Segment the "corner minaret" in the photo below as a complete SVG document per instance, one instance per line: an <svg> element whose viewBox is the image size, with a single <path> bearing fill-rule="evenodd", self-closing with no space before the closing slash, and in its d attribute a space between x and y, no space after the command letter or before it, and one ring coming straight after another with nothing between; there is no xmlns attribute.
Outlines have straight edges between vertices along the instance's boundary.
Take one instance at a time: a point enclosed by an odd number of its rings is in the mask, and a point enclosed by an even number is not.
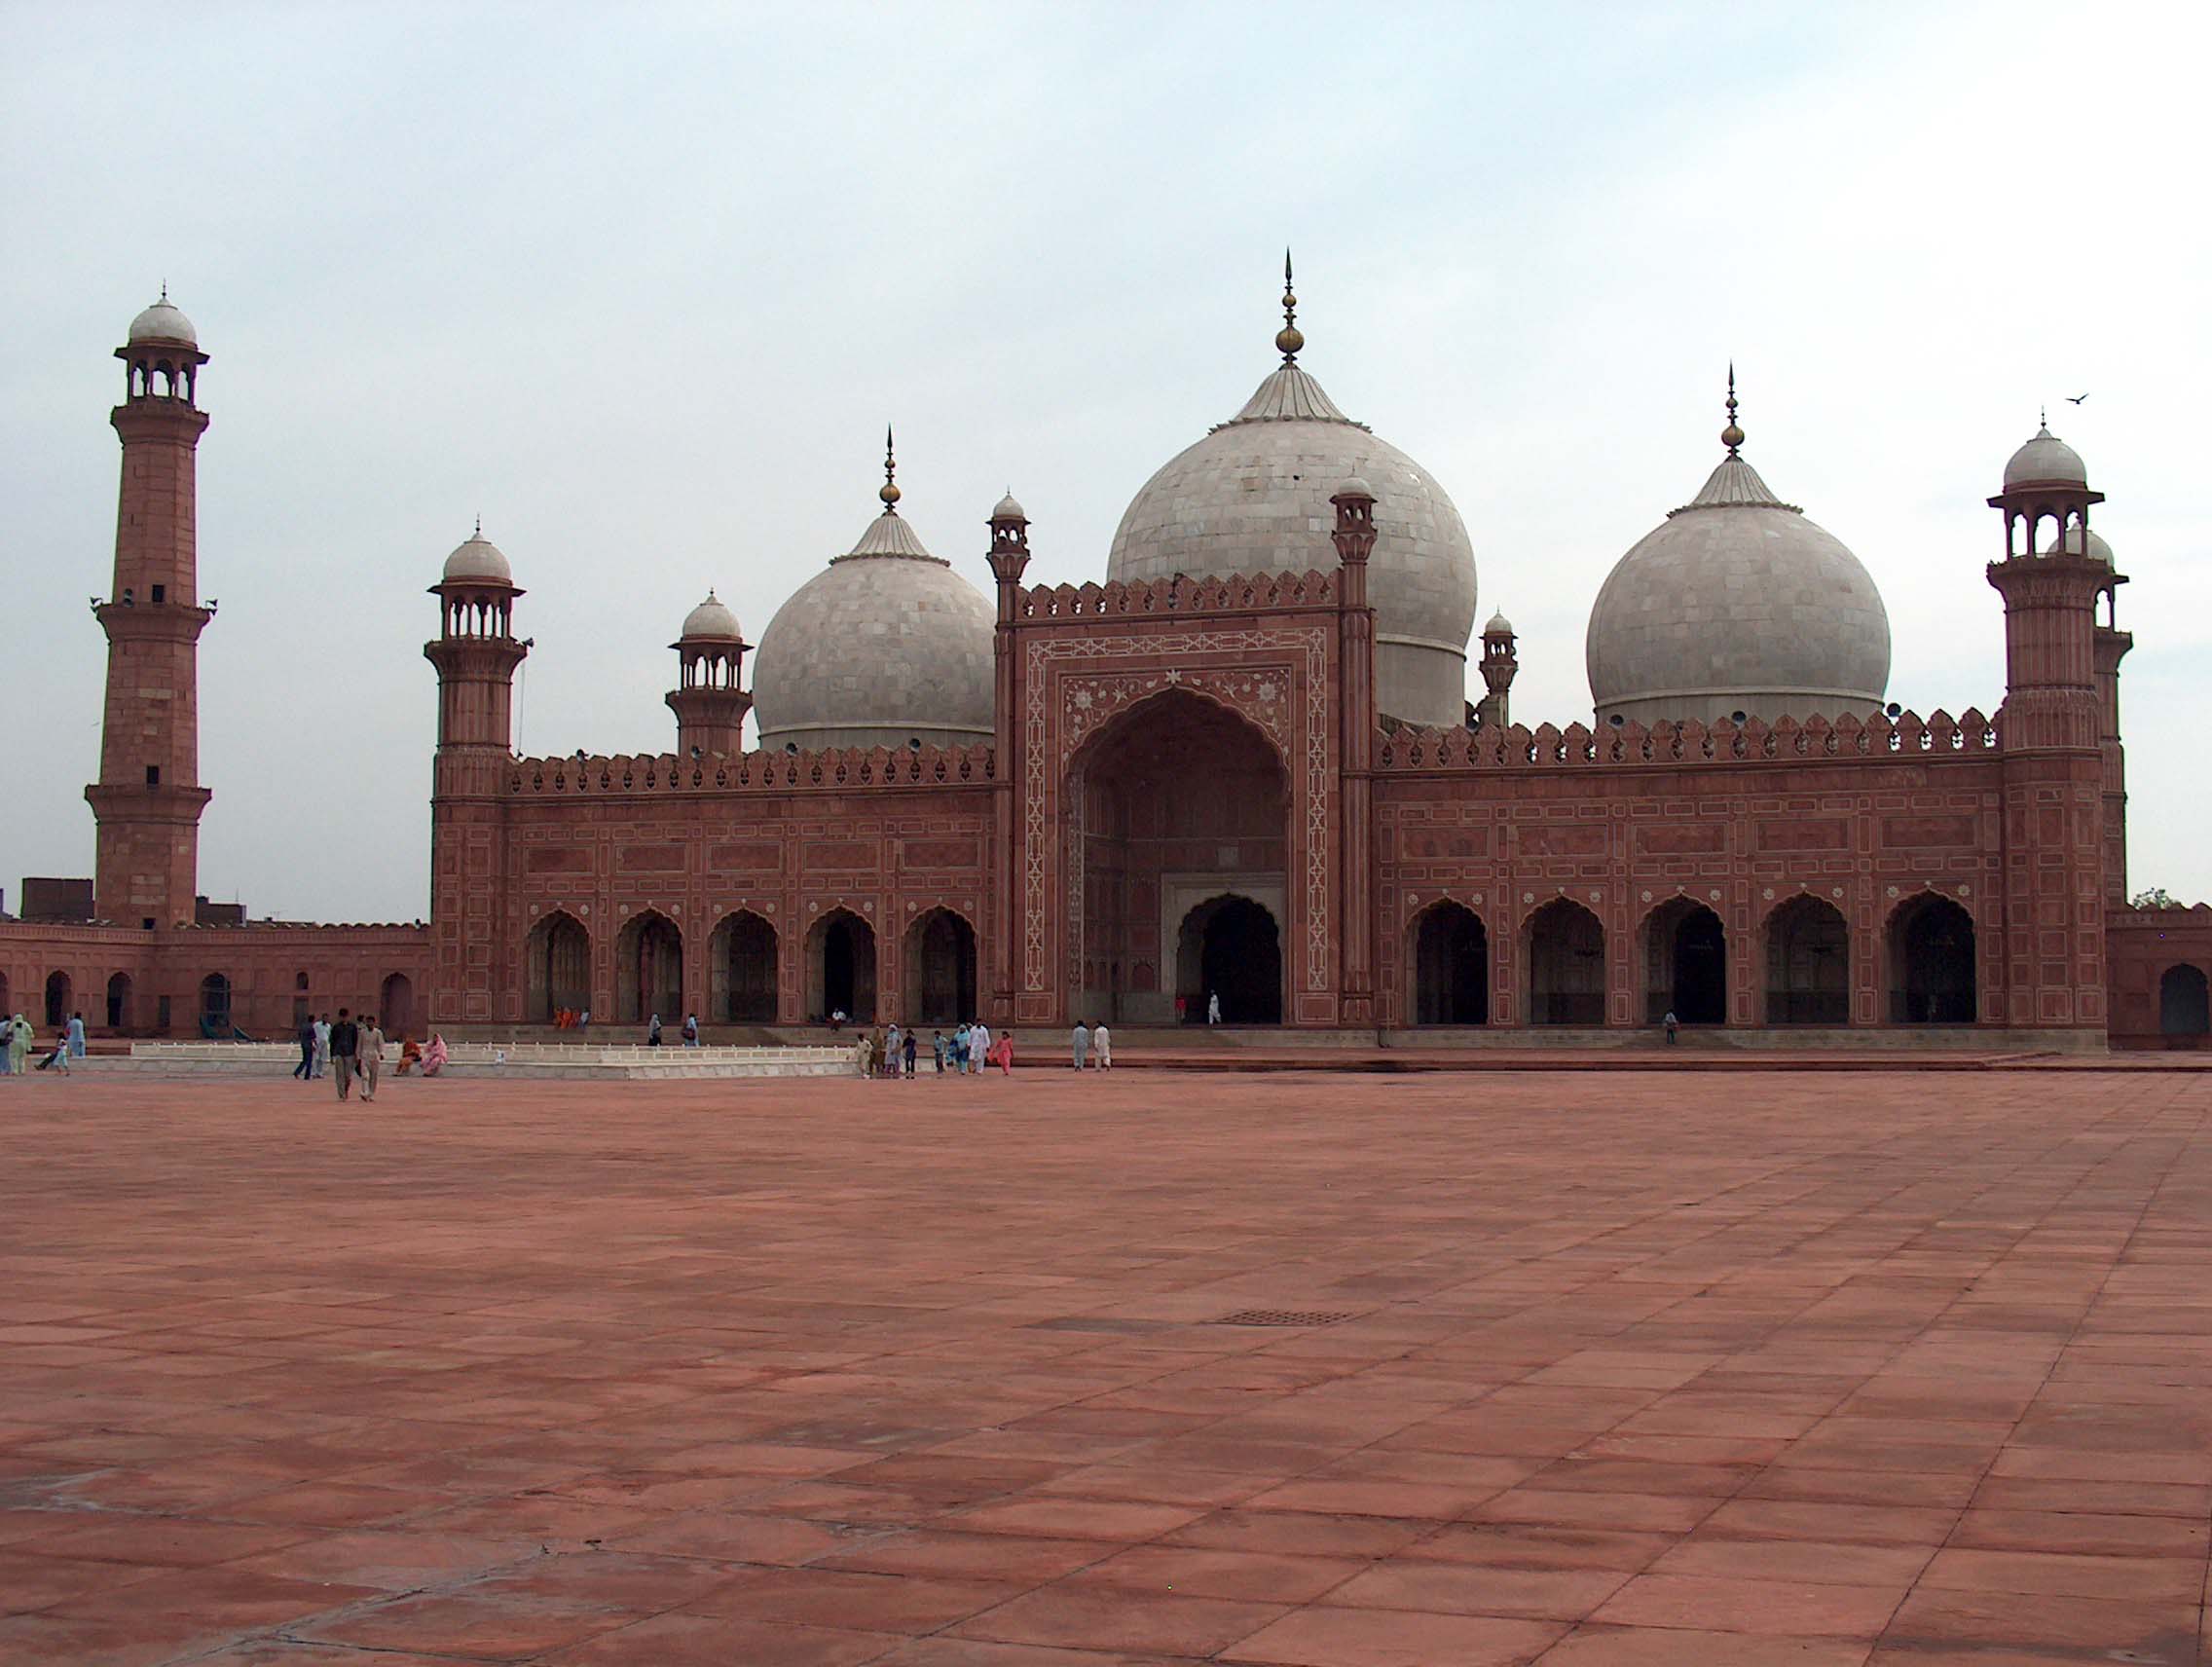
<svg viewBox="0 0 2212 1667"><path fill-rule="evenodd" d="M99 780L85 791L97 822L95 913L104 922L152 929L194 919L199 821L211 794L197 782L197 640L215 611L198 602L196 564L196 450L209 418L196 406L197 370L206 362L190 320L167 300L165 284L161 299L134 318L116 356L127 364L127 399L110 413L123 449L112 593L92 607L109 643Z"/></svg>
<svg viewBox="0 0 2212 1667"><path fill-rule="evenodd" d="M685 616L677 641L669 646L680 655L680 684L664 697L678 721L678 754L697 758L715 756L735 757L742 753L742 726L753 697L740 688L743 657L750 646L743 641L736 615L710 590L706 598Z"/></svg>
<svg viewBox="0 0 2212 1667"><path fill-rule="evenodd" d="M1476 707L1477 726L1486 729L1502 729L1510 724L1509 691L1518 670L1516 632L1501 611L1494 613L1482 632L1480 667L1488 692Z"/></svg>
<svg viewBox="0 0 2212 1667"><path fill-rule="evenodd" d="M2006 556L1986 569L2005 605L2007 691L1998 723L2002 755L2003 888L2000 903L2002 936L1980 952L1998 978L1984 977L1983 1018L2022 1027L2102 1029L2107 1019L2104 914L2107 906L2105 705L2100 689L2096 607L2117 580L2112 566L2094 555L2087 515L2104 495L2090 489L2083 460L2044 426L2007 461L2001 492L1987 500L2006 521ZM2055 537L2048 550L2039 554L2040 534L2047 520Z"/></svg>

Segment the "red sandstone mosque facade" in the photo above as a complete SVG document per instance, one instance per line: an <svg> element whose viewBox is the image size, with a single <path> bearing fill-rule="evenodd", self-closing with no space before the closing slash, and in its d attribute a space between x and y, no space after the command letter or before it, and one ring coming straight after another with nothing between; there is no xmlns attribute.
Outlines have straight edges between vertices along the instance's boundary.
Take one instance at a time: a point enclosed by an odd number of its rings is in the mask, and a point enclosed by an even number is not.
<svg viewBox="0 0 2212 1667"><path fill-rule="evenodd" d="M989 597L922 547L890 468L864 536L790 599L754 648L711 594L680 630L673 752L519 758L509 717L523 588L481 530L447 559L426 654L439 681L428 925L255 923L198 899L197 640L214 613L199 601L194 497L203 352L166 295L129 327L113 592L94 609L110 648L91 895L33 882L21 919L0 921L0 1008L41 1020L81 1009L96 1034L283 1033L309 1009L375 1008L388 1032L536 1027L571 1010L618 1025L695 1011L707 1025L799 1026L832 1013L939 1025L980 1014L999 1027L1174 1023L1218 996L1230 1023L1600 1039L1674 1016L1752 1041L1907 1041L1936 1033L2006 1047L2204 1046L2212 911L2128 908L2115 571L2081 458L2044 429L2012 456L1998 493L2007 681L2001 701L1920 717L1886 702L1889 628L1874 583L1848 549L1775 496L1744 458L1732 387L1722 461L1702 490L1621 560L1591 613L1592 723L1513 723L1516 635L1500 614L1475 636L1475 560L1456 508L1421 467L1341 412L1303 366L1288 288L1280 360L1240 412L1162 466L1124 516L1102 584L1028 586L1029 520L1010 495L987 518ZM1464 701L1470 637L1485 693Z"/></svg>

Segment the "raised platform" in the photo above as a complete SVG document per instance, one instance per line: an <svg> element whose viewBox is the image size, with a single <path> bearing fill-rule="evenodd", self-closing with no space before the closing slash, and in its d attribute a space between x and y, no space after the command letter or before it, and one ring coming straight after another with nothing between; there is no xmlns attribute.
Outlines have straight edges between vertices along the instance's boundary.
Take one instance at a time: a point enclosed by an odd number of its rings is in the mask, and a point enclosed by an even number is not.
<svg viewBox="0 0 2212 1667"><path fill-rule="evenodd" d="M461 1078L498 1077L543 1080L681 1080L850 1075L854 1068L850 1041L843 1046L679 1047L631 1045L452 1042L443 1074ZM291 1043L136 1042L127 1056L93 1054L76 1062L76 1068L106 1074L220 1074L287 1075L299 1063L299 1048ZM397 1072L398 1049L387 1043L385 1074Z"/></svg>

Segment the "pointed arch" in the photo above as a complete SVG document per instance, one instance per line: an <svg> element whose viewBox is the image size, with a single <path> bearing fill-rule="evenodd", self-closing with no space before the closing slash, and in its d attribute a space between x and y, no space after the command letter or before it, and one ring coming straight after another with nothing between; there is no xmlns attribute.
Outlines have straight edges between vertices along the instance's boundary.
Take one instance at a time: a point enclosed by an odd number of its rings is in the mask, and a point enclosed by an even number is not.
<svg viewBox="0 0 2212 1667"><path fill-rule="evenodd" d="M629 918L617 935L615 975L616 1016L620 1022L643 1023L650 1014L659 1014L667 1024L678 1023L684 1009L682 931L673 920L657 909L647 908Z"/></svg>
<svg viewBox="0 0 2212 1667"><path fill-rule="evenodd" d="M774 1023L778 1018L780 941L775 926L757 911L742 908L723 916L710 937L708 1012L715 1020L741 1023Z"/></svg>
<svg viewBox="0 0 2212 1667"><path fill-rule="evenodd" d="M1727 944L1724 923L1711 905L1682 893L1659 903L1645 915L1640 931L1644 981L1645 1023L1658 1024L1672 1012L1682 1025L1717 1025L1727 1023Z"/></svg>
<svg viewBox="0 0 2212 1667"><path fill-rule="evenodd" d="M2204 1037L2212 1033L2212 989L2204 970L2186 961L2166 968L2159 980L2160 1034L2167 1037Z"/></svg>
<svg viewBox="0 0 2212 1667"><path fill-rule="evenodd" d="M873 926L860 914L839 905L823 912L809 927L806 939L808 1015L818 1020L842 1011L850 1022L870 1023L876 1019L877 943Z"/></svg>
<svg viewBox="0 0 2212 1667"><path fill-rule="evenodd" d="M1851 953L1849 925L1842 911L1829 900L1802 892L1778 902L1764 921L1765 1020L1768 1025L1808 1025L1840 1026L1850 1023Z"/></svg>
<svg viewBox="0 0 2212 1667"><path fill-rule="evenodd" d="M527 942L528 993L526 1019L537 1022L551 1022L559 1012L581 1014L591 1007L591 945L589 933L577 918L566 911L557 909L534 923Z"/></svg>
<svg viewBox="0 0 2212 1667"><path fill-rule="evenodd" d="M1971 1024L1978 1021L1978 962L1975 925L1970 912L1954 899L1934 891L1924 891L1899 903L1890 915L1885 934L1892 1022L1909 1024Z"/></svg>
<svg viewBox="0 0 2212 1667"><path fill-rule="evenodd" d="M1592 909L1562 896L1532 911L1523 928L1523 964L1528 970L1528 1020L1530 1024L1602 1025L1605 1020L1605 949L1604 926Z"/></svg>
<svg viewBox="0 0 2212 1667"><path fill-rule="evenodd" d="M1408 947L1411 960L1412 1022L1426 1025L1483 1024L1489 1021L1490 954L1487 929L1481 916L1463 904L1442 898L1422 908L1408 926Z"/></svg>
<svg viewBox="0 0 2212 1667"><path fill-rule="evenodd" d="M907 929L903 992L905 1019L908 1023L928 1025L952 1024L977 1016L977 939L973 923L957 910L942 905L922 911Z"/></svg>

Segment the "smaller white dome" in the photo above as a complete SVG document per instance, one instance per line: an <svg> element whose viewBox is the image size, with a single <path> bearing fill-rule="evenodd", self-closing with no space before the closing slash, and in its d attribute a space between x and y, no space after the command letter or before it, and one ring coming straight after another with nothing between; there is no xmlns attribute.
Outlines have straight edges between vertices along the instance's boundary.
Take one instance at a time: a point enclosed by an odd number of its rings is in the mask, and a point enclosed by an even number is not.
<svg viewBox="0 0 2212 1667"><path fill-rule="evenodd" d="M162 298L136 315L129 326L128 338L130 343L151 342L171 342L197 346L196 330L187 316L167 300L165 292Z"/></svg>
<svg viewBox="0 0 2212 1667"><path fill-rule="evenodd" d="M2003 480L2006 489L2034 484L2062 484L2085 487L2087 483L2085 466L2078 454L2068 445L2051 434L2046 425L2014 453L2005 466Z"/></svg>
<svg viewBox="0 0 2212 1667"><path fill-rule="evenodd" d="M1024 522L1028 519L1022 506L1010 492L999 502L992 512L991 519L995 521L1017 520Z"/></svg>
<svg viewBox="0 0 2212 1667"><path fill-rule="evenodd" d="M1374 490L1364 478L1355 474L1343 481L1332 494L1332 498L1362 498L1372 500L1376 496Z"/></svg>
<svg viewBox="0 0 2212 1667"><path fill-rule="evenodd" d="M511 565L501 551L483 537L480 529L450 554L444 565L443 577L444 582L470 581L490 581L512 584Z"/></svg>
<svg viewBox="0 0 2212 1667"><path fill-rule="evenodd" d="M1501 611L1495 611L1485 627L1483 635L1487 637L1503 635L1508 636L1515 635L1514 627Z"/></svg>
<svg viewBox="0 0 2212 1667"><path fill-rule="evenodd" d="M2078 527L2069 527L2062 536L2054 537L2046 550L2046 555L2066 554L2077 555L2082 554L2083 530ZM2113 553L2107 541L2093 530L2087 532L2088 557L2109 567L2113 565Z"/></svg>
<svg viewBox="0 0 2212 1667"><path fill-rule="evenodd" d="M683 620L680 636L686 640L739 641L741 636L738 620L732 611L719 600L711 588L704 601L689 611Z"/></svg>

